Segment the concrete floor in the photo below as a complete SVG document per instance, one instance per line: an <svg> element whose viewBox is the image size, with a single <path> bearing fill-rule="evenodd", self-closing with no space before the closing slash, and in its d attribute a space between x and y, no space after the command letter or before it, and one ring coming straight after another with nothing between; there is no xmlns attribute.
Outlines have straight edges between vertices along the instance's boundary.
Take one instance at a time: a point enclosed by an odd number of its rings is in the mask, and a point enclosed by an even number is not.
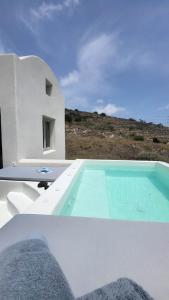
<svg viewBox="0 0 169 300"><path fill-rule="evenodd" d="M36 215L17 215L7 224L0 230L0 250L12 243L21 239L27 238L34 234L42 234L47 238L49 246L52 252L56 257L60 264L71 286L75 296L80 296L94 289L104 285L121 277L129 277L144 287L151 296L158 300L169 300L169 223L158 223L136 222L118 221L99 219L48 216Z"/></svg>

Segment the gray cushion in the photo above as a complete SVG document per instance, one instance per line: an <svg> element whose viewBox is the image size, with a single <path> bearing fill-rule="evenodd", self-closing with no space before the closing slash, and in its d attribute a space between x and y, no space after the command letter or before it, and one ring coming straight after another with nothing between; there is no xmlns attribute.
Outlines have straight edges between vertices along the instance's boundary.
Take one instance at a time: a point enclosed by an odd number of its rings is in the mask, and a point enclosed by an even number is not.
<svg viewBox="0 0 169 300"><path fill-rule="evenodd" d="M32 239L30 240L22 241L11 246L4 251L0 255L0 299L3 300L33 300L37 299L41 300L46 299L58 299L73 300L74 298L70 288L64 275L59 265L56 260L50 252L48 247L42 240L36 239Z"/></svg>
<svg viewBox="0 0 169 300"><path fill-rule="evenodd" d="M48 247L45 242L39 239L31 239L29 240L21 241L9 247L0 254L0 300L42 300L46 299L59 300L74 300L74 296L64 275L59 265L56 260L50 252ZM77 299L78 300L152 300L152 298L139 286L134 282L128 279L120 279L115 282L111 283L84 296Z"/></svg>
<svg viewBox="0 0 169 300"><path fill-rule="evenodd" d="M78 300L153 300L143 289L142 287L141 287L133 281L129 279L125 278L121 278L114 282L109 284L90 293L84 296L77 299Z"/></svg>

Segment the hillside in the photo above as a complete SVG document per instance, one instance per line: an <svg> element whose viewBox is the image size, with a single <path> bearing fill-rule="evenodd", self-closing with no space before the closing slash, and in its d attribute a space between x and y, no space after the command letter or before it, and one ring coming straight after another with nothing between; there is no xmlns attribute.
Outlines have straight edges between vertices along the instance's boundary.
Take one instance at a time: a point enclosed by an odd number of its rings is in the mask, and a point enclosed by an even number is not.
<svg viewBox="0 0 169 300"><path fill-rule="evenodd" d="M106 116L102 114L83 112L76 110L70 110L66 109L65 113L66 127L66 158L69 159L83 158L100 159L125 159L148 160L161 160L169 162L169 128L159 124L147 123L141 120L137 121L133 119L126 119Z"/></svg>

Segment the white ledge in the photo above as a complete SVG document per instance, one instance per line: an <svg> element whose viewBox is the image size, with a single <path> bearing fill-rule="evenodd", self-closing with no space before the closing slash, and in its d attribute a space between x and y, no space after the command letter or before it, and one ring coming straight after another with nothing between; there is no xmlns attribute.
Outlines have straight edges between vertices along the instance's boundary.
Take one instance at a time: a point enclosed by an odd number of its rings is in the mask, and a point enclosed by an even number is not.
<svg viewBox="0 0 169 300"><path fill-rule="evenodd" d="M57 151L54 149L48 149L50 150L45 150L43 151L43 155L47 155L55 152Z"/></svg>
<svg viewBox="0 0 169 300"><path fill-rule="evenodd" d="M22 159L17 162L17 165L24 166L63 166L70 165L75 161L73 160L63 160L47 159Z"/></svg>

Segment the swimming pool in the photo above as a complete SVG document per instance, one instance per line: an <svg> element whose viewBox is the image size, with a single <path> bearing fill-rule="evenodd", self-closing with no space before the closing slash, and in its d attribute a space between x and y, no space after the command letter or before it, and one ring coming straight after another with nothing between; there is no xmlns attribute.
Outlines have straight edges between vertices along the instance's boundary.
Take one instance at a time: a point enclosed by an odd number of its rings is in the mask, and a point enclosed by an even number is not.
<svg viewBox="0 0 169 300"><path fill-rule="evenodd" d="M64 216L72 216L89 217L122 220L156 221L169 222L169 168L159 163L135 163L94 161L85 161L79 169L59 204L52 214Z"/></svg>

